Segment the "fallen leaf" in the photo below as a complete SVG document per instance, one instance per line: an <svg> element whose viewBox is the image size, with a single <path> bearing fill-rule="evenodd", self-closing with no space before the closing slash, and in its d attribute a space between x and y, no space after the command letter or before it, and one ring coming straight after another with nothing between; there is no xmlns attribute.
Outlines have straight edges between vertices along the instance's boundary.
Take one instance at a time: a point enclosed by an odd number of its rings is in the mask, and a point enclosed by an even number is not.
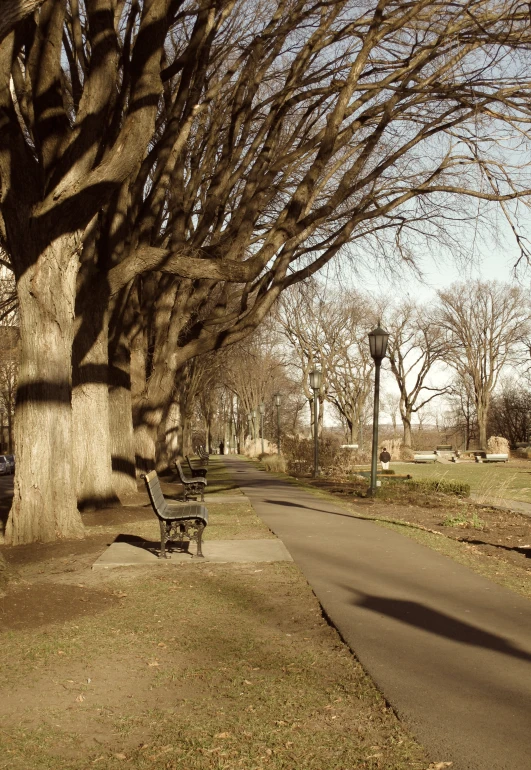
<svg viewBox="0 0 531 770"><path fill-rule="evenodd" d="M123 753L117 753L113 755L118 759L121 760L126 760L127 758L127 756Z"/></svg>
<svg viewBox="0 0 531 770"><path fill-rule="evenodd" d="M95 764L99 762L104 760L106 758L103 755L97 758L92 761L92 764Z"/></svg>
<svg viewBox="0 0 531 770"><path fill-rule="evenodd" d="M215 738L224 739L230 737L230 732L223 732L218 734L217 735L216 733Z"/></svg>
<svg viewBox="0 0 531 770"><path fill-rule="evenodd" d="M57 653L59 655L64 655L66 654L65 651L61 650L58 650Z"/></svg>
<svg viewBox="0 0 531 770"><path fill-rule="evenodd" d="M168 646L163 642L159 642L157 646L160 648L165 648Z"/></svg>
<svg viewBox="0 0 531 770"><path fill-rule="evenodd" d="M76 698L76 702L81 702L85 701L85 696L81 694Z"/></svg>
<svg viewBox="0 0 531 770"><path fill-rule="evenodd" d="M248 680L244 680L244 683L247 685L252 685L252 682Z"/></svg>
<svg viewBox="0 0 531 770"><path fill-rule="evenodd" d="M440 762L434 763L429 766L429 770L444 770L444 769L452 766L453 762L449 761L447 762L444 761Z"/></svg>
<svg viewBox="0 0 531 770"><path fill-rule="evenodd" d="M155 667L159 666L159 662L157 661L152 661L154 662L149 662L148 665L150 667Z"/></svg>

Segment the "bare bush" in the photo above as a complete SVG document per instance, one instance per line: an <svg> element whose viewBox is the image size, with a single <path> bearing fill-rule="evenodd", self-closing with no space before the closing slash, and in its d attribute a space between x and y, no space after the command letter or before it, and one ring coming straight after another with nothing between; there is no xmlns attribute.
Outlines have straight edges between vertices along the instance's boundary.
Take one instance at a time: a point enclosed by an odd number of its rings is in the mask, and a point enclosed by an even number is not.
<svg viewBox="0 0 531 770"><path fill-rule="evenodd" d="M509 454L509 443L507 439L501 436L492 436L488 439L487 446L489 453L496 454Z"/></svg>

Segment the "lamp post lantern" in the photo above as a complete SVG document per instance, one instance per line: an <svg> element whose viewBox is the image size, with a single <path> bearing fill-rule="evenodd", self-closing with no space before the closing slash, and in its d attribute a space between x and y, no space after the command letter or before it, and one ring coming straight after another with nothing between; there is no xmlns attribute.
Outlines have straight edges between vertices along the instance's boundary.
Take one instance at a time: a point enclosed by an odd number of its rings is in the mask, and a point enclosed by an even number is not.
<svg viewBox="0 0 531 770"><path fill-rule="evenodd" d="M264 436L263 421L265 410L265 405L263 402L259 404L260 422L261 444L261 451L263 455L264 453Z"/></svg>
<svg viewBox="0 0 531 770"><path fill-rule="evenodd" d="M378 326L368 334L369 340L370 352L375 364L375 377L374 400L373 423L372 451L371 464L371 477L369 495L372 496L376 493L377 485L377 470L378 436L379 404L380 374L381 363L386 354L389 333L380 326L380 321L378 321Z"/></svg>
<svg viewBox="0 0 531 770"><path fill-rule="evenodd" d="M281 396L279 392L274 395L274 401L277 411L277 454L280 454L280 412Z"/></svg>
<svg viewBox="0 0 531 770"><path fill-rule="evenodd" d="M314 395L313 401L314 421L314 470L313 477L317 478L319 474L318 443L318 394L321 388L322 374L319 369L314 369L309 373L310 385Z"/></svg>

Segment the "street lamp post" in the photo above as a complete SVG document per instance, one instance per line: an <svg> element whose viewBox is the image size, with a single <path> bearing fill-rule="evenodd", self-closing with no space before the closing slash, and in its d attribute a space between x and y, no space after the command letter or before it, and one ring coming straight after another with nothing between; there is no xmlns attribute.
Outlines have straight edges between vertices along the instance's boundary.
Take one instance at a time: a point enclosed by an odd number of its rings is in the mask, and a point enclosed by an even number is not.
<svg viewBox="0 0 531 770"><path fill-rule="evenodd" d="M264 436L263 421L265 410L265 405L263 402L259 404L260 422L261 444L261 448L262 456L264 453Z"/></svg>
<svg viewBox="0 0 531 770"><path fill-rule="evenodd" d="M379 404L380 374L381 363L386 354L387 345L389 333L381 327L379 321L377 327L368 334L369 340L370 352L375 364L375 377L374 400L373 423L372 451L371 464L371 476L369 494L371 497L376 493L377 485L377 470L378 436Z"/></svg>
<svg viewBox="0 0 531 770"><path fill-rule="evenodd" d="M274 395L274 402L277 409L277 454L280 454L280 410L281 396L279 392Z"/></svg>
<svg viewBox="0 0 531 770"><path fill-rule="evenodd" d="M322 374L319 369L315 369L309 373L310 382L310 386L313 391L314 396L313 400L314 414L314 470L313 477L317 478L319 474L318 443L318 394L321 388Z"/></svg>

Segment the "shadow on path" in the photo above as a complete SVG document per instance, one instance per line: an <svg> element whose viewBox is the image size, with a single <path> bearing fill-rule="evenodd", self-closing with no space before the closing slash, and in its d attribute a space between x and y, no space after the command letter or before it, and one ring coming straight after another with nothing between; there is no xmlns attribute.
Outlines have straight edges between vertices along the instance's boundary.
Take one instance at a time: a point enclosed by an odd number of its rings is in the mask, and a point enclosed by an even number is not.
<svg viewBox="0 0 531 770"><path fill-rule="evenodd" d="M378 613L445 638L458 642L488 649L527 661L531 661L531 654L512 645L506 639L456 619L444 613L436 611L417 602L367 594L348 586L342 586L357 596L351 602L356 606Z"/></svg>

